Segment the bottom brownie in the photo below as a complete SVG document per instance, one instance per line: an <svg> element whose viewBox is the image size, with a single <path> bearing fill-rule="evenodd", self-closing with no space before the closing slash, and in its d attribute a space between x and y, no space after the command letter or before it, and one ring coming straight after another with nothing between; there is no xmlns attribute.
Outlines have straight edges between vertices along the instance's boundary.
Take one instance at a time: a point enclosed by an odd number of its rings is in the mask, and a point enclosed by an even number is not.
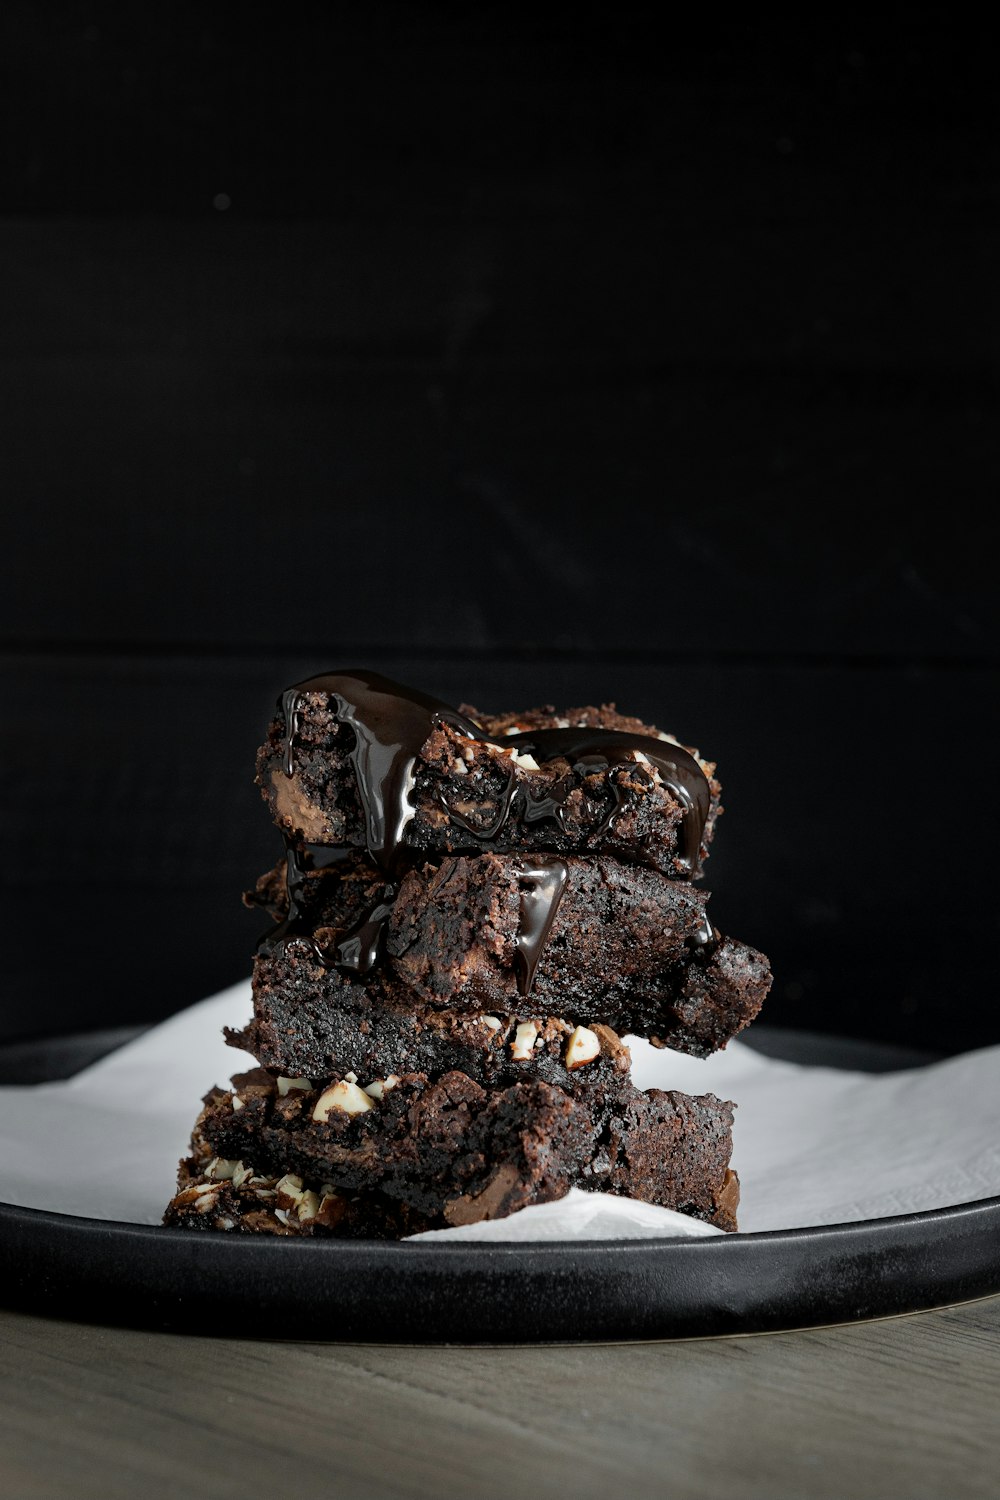
<svg viewBox="0 0 1000 1500"><path fill-rule="evenodd" d="M191 1156L181 1163L177 1190L164 1215L165 1225L197 1230L217 1230L242 1233L372 1239L400 1239L434 1225L405 1204L374 1194L352 1196L339 1193L329 1183L306 1189L302 1179L292 1174L265 1176L241 1161L216 1158L202 1137L196 1132Z"/></svg>
<svg viewBox="0 0 1000 1500"><path fill-rule="evenodd" d="M305 1080L276 1080L261 1070L234 1078L234 1091L212 1090L195 1130L195 1159L182 1167L180 1191L168 1209L167 1222L189 1224L197 1214L212 1227L268 1228L264 1220L250 1222L242 1191L253 1178L286 1182L296 1179L310 1211L285 1223L285 1229L312 1223L328 1232L397 1235L422 1227L454 1225L501 1217L526 1206L559 1198L573 1185L661 1204L730 1230L735 1229L738 1183L730 1170L732 1105L713 1097L637 1090L616 1066L599 1070L571 1093L537 1079L489 1091L457 1071L433 1082L419 1073L377 1081L370 1096L348 1077L323 1089ZM189 1181L207 1151L219 1166ZM381 1220L382 1228L364 1228L365 1213ZM396 1222L401 1210L411 1227Z"/></svg>

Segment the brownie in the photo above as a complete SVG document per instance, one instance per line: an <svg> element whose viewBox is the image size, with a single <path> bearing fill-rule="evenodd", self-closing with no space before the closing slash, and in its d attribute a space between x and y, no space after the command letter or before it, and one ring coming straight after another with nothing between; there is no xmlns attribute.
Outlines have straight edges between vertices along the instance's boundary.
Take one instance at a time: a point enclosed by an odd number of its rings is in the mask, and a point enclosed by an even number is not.
<svg viewBox="0 0 1000 1500"><path fill-rule="evenodd" d="M279 828L291 839L313 845L366 847L379 866L397 868L401 857L483 851L605 852L682 879L698 875L721 808L714 766L654 727L617 713L613 705L562 710L536 709L494 717L462 712L369 673L347 672L312 679L285 693L257 758L257 781Z"/></svg>
<svg viewBox="0 0 1000 1500"><path fill-rule="evenodd" d="M312 1076L364 1065L364 1055L352 1051L359 1024L397 1072L406 1047L420 1046L419 1071L436 1071L426 1047L436 1041L442 1049L438 1072L453 1066L481 1077L477 1063L461 1055L472 1039L478 1053L484 1012L507 1024L554 1015L571 1022L601 1023L701 1057L723 1046L755 1017L770 985L770 966L761 954L712 930L704 912L708 895L693 885L606 858L550 860L563 884L557 899L534 882L540 866L521 855L456 856L406 872L393 901L368 862L360 856L305 880L294 924L282 923L262 945L254 964L255 1015L269 1053L267 1066L302 1069ZM381 965L367 976L338 965L341 944L363 921L373 902L382 902ZM254 897L278 916L287 910L280 867L260 879ZM297 1042L294 1063L280 1038L309 1038L326 1049L309 1051L308 1066ZM434 1008L448 1014L433 1021Z"/></svg>
<svg viewBox="0 0 1000 1500"><path fill-rule="evenodd" d="M577 1069L566 1065L567 1048L578 1029L592 1032L604 1052L618 1051L628 1062L628 1049L608 1027L578 1028L564 1017L539 1016L528 1008L506 1015L451 1011L419 1004L395 986L356 983L334 971L317 969L306 950L292 944L280 954L255 960L253 1018L243 1030L226 1029L227 1040L273 1073L314 1079L340 1077L350 1072L368 1077L417 1071L436 1078L449 1071L462 1071L483 1085L497 1086L523 1081L526 1074L566 1088L572 1085Z"/></svg>
<svg viewBox="0 0 1000 1500"><path fill-rule="evenodd" d="M549 882L539 886L539 864L519 855L447 858L439 867L409 871L402 881L386 925L385 948L388 968L429 1004L510 1011L528 995L537 1008L612 1023L637 1009L654 1016L677 995L686 968L719 941L706 916L707 894L690 883L668 879L654 871L604 857L551 859L543 871ZM764 994L750 1011L733 1017L734 1030L749 1022ZM562 890L552 899L556 878Z"/></svg>
<svg viewBox="0 0 1000 1500"><path fill-rule="evenodd" d="M578 997L581 1004L598 1004L605 995L628 994L636 984L654 983L658 974L690 956L691 948L713 938L706 916L707 893L691 883L667 879L655 871L602 856L590 858L487 854L445 857L437 867L424 863L406 872L393 895L367 862L353 859L305 880L297 902L298 931L322 934L320 945L336 960L336 941L357 927L374 904L387 904L382 943L389 968L427 1003L511 1008L528 989L541 1004L556 995ZM258 882L276 916L287 916L287 901L278 869Z"/></svg>
<svg viewBox="0 0 1000 1500"><path fill-rule="evenodd" d="M345 1196L326 1183L308 1189L295 1174L262 1175L241 1161L216 1158L197 1129L192 1142L192 1155L181 1162L176 1193L166 1208L163 1221L166 1225L188 1229L359 1239L398 1239L433 1226L429 1220L402 1203L377 1194Z"/></svg>
<svg viewBox="0 0 1000 1500"><path fill-rule="evenodd" d="M767 959L713 928L698 880L722 808L714 765L657 728L607 705L560 710L550 706L496 715L449 705L363 669L324 674L285 690L257 758L257 782L285 841L285 858L244 898L273 917L254 958L252 1020L226 1035L259 1065L207 1094L164 1222L200 1231L398 1239L423 1229L479 1222L562 1197L573 1186L659 1204L734 1230L740 1185L730 1167L733 1106L714 1097L635 1088L624 1032L701 1057L723 1046L755 1016L771 983Z"/></svg>
<svg viewBox="0 0 1000 1500"><path fill-rule="evenodd" d="M404 1204L433 1224L452 1225L505 1216L527 1205L559 1199L572 1185L619 1194L677 1209L727 1229L734 1229L738 1185L730 1171L732 1105L714 1097L636 1090L622 1069L594 1073L593 1082L571 1093L537 1079L501 1089L485 1089L463 1074L454 1071L433 1082L419 1073L374 1082L365 1089L350 1079L322 1087L282 1086L262 1070L233 1078L234 1091L211 1090L195 1131L218 1159L252 1164L263 1177L294 1175L304 1183L329 1184L341 1196L377 1194Z"/></svg>

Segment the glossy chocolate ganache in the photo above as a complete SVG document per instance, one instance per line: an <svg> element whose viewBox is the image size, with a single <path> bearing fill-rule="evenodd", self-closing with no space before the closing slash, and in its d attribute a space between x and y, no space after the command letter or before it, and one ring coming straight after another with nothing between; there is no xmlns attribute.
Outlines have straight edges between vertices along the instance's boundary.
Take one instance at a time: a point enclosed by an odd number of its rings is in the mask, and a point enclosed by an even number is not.
<svg viewBox="0 0 1000 1500"><path fill-rule="evenodd" d="M295 773L296 740L304 701L309 694L324 694L336 721L351 730L350 761L363 813L367 853L386 881L379 898L350 933L325 947L315 941L303 920L302 897L308 873L336 861L339 850L286 838L289 917L262 941L268 946L292 936L311 938L317 957L326 965L365 974L378 963L381 936L401 876L415 855L405 845L404 833L415 812L413 795L417 762L430 735L444 724L469 741L489 744L539 764L565 760L578 778L639 758L655 771L683 811L679 831L679 865L688 878L695 874L711 800L709 781L693 754L673 742L645 734L583 726L542 728L498 736L491 735L452 706L366 670L321 674L283 691L277 705L283 722L282 771L290 779ZM567 882L568 866L556 853L526 856L521 887L521 918L517 957L518 989L527 994ZM508 784L488 827L478 827L442 802L447 815L484 850L494 848L510 823L563 826L564 805L558 796L535 797L518 779L512 765ZM622 804L616 783L609 782L612 800L594 837L611 828ZM714 937L708 923L700 944L708 946Z"/></svg>

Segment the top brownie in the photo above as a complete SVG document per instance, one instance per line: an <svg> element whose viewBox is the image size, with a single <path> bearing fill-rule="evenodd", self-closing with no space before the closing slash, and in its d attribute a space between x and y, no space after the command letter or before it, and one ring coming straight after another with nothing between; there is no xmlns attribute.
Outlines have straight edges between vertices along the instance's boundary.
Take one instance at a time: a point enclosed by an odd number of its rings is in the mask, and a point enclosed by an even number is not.
<svg viewBox="0 0 1000 1500"><path fill-rule="evenodd" d="M715 767L653 726L619 714L613 705L560 710L549 707L491 717L468 707L456 709L371 673L353 671L316 677L284 693L257 761L257 781L285 838L301 844L363 848L384 872L395 875L415 858L487 851L503 852L604 853L687 881L699 875L721 809Z"/></svg>

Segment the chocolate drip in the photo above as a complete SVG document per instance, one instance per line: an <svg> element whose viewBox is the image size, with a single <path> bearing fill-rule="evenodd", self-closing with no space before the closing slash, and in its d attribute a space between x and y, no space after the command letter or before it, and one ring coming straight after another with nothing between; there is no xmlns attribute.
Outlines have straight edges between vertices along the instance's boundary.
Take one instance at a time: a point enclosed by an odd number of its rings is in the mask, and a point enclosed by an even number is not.
<svg viewBox="0 0 1000 1500"><path fill-rule="evenodd" d="M317 947L302 919L302 903L306 882L308 853L300 850L293 840L285 836L285 887L287 896L288 910L284 919L278 922L268 931L262 935L257 944L257 952L273 952L291 937L301 937Z"/></svg>
<svg viewBox="0 0 1000 1500"><path fill-rule="evenodd" d="M398 873L405 830L415 811L412 799L415 761L431 732L445 721L470 738L482 737L474 724L448 705L375 674L361 671L320 675L283 692L279 704L286 726L282 769L287 777L294 773L294 744L303 697L308 693L325 693L333 703L336 720L352 729L354 742L350 756L364 813L367 849L372 860L390 874Z"/></svg>
<svg viewBox="0 0 1000 1500"><path fill-rule="evenodd" d="M292 839L285 837L286 872L286 890L288 898L288 914L286 920L289 924L296 924L301 919L301 906L306 887L308 851L300 850Z"/></svg>
<svg viewBox="0 0 1000 1500"><path fill-rule="evenodd" d="M519 993L525 997L530 991L537 966L549 936L568 878L568 865L560 858L540 855L530 863L525 863L520 872L520 908L516 955L516 974Z"/></svg>
<svg viewBox="0 0 1000 1500"><path fill-rule="evenodd" d="M286 836L286 888L288 900L288 915L259 941L258 950L272 951L290 939L297 938L309 944L317 961L327 968L335 967L362 974L370 973L378 963L383 933L397 892L395 886L387 883L380 896L348 933L327 945L318 940L323 927L314 928L302 910L309 873L336 865L349 851L310 844L302 848Z"/></svg>
<svg viewBox="0 0 1000 1500"><path fill-rule="evenodd" d="M687 873L692 874L697 868L702 838L709 811L711 794L707 778L693 755L682 747L658 738L624 731L576 727L537 730L514 735L496 743L512 745L518 753L530 753L540 762L563 758L581 778L634 759L636 753L645 757L683 809L679 842L679 857ZM597 839L612 826L623 804L620 790L614 782L608 782L616 800L592 837ZM636 771L643 769L638 761Z"/></svg>
<svg viewBox="0 0 1000 1500"><path fill-rule="evenodd" d="M281 765L286 778L294 774L296 740L304 697L311 692L327 695L337 722L351 729L352 743L349 754L364 815L367 854L388 878L384 893L353 930L326 949L311 939L321 963L367 974L377 963L383 929L392 907L396 881L406 864L405 831L415 812L413 793L418 758L429 736L445 722L465 738L534 757L539 763L566 760L578 781L626 764L635 776L657 773L682 808L678 862L686 875L697 874L702 839L710 805L710 785L695 757L682 747L653 736L587 727L541 729L500 737L491 736L447 704L368 671L321 674L283 692L278 703L285 727ZM561 859L542 855L524 869L517 960L521 994L529 991L567 879L567 867ZM453 823L471 835L482 848L493 847L513 821L528 825L551 819L562 833L566 807L558 795L535 796L519 781L513 767L490 824L478 826L440 801ZM294 842L287 840L289 916L266 940L270 945L293 935L308 937L301 911L306 869ZM618 779L605 775L605 785L611 801L606 814L588 840L591 844L612 828L626 800ZM715 940L706 918L705 932L693 942L703 948Z"/></svg>
<svg viewBox="0 0 1000 1500"><path fill-rule="evenodd" d="M299 715L302 698L298 688L284 690L279 699L279 705L286 727L283 745L282 767L285 777L290 778L293 773L293 748L295 737L298 731Z"/></svg>
<svg viewBox="0 0 1000 1500"><path fill-rule="evenodd" d="M326 967L336 967L362 974L370 973L378 962L385 925L391 913L397 889L389 884L385 889L383 896L366 914L358 925L344 938L329 948L318 949L318 955Z"/></svg>
<svg viewBox="0 0 1000 1500"><path fill-rule="evenodd" d="M688 947L703 957L709 956L717 946L718 940L715 930L707 913L703 913L701 923L697 931L687 939Z"/></svg>

